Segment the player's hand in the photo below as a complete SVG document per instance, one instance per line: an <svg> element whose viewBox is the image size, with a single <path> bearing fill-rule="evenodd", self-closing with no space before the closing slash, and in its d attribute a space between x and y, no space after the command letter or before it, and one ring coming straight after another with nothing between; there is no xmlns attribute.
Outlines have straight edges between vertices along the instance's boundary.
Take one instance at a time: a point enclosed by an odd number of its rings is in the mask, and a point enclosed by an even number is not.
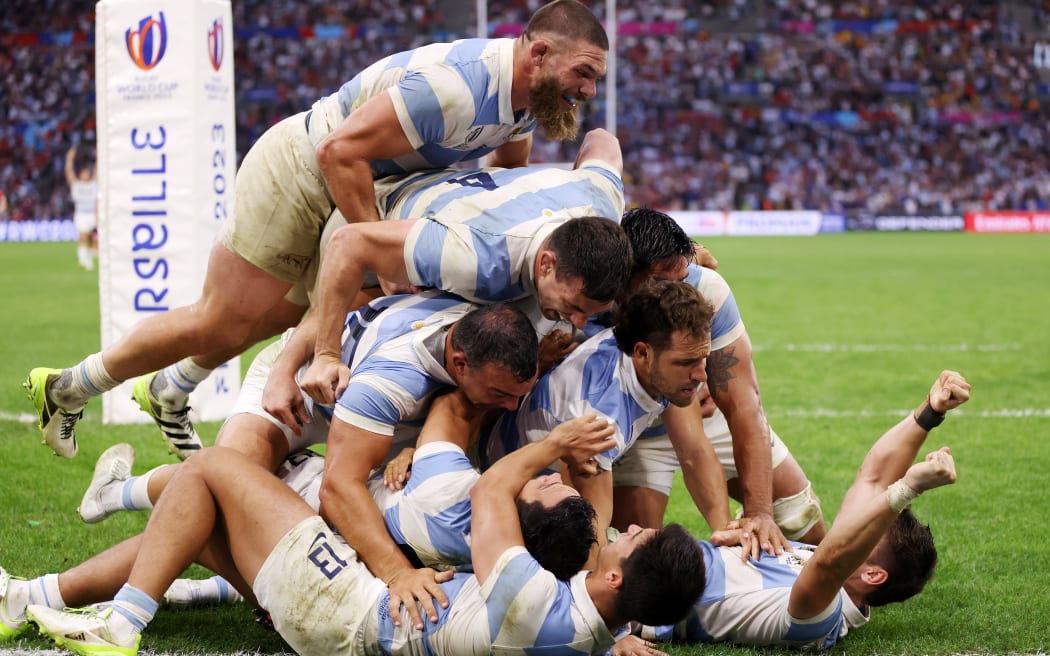
<svg viewBox="0 0 1050 656"><path fill-rule="evenodd" d="M540 340L538 348L538 376L542 376L576 348L579 343L570 334L558 329L553 329Z"/></svg>
<svg viewBox="0 0 1050 656"><path fill-rule="evenodd" d="M956 483L957 477L954 460L948 447L944 447L927 455L923 462L913 464L904 475L904 483L917 492L921 493L931 489Z"/></svg>
<svg viewBox="0 0 1050 656"><path fill-rule="evenodd" d="M350 374L350 370L340 357L333 355L321 354L316 356L300 380L300 386L316 403L326 406L332 406L348 385Z"/></svg>
<svg viewBox="0 0 1050 656"><path fill-rule="evenodd" d="M749 556L757 560L762 551L774 556L792 550L790 543L783 535L780 529L776 524L771 514L765 513L756 513L752 514L746 514L739 521L740 527L746 531L747 535L743 536L742 544L744 548L742 558L745 562Z"/></svg>
<svg viewBox="0 0 1050 656"><path fill-rule="evenodd" d="M701 406L702 417L705 419L712 417L717 409L717 407L710 392L709 387L705 382L698 391L697 396Z"/></svg>
<svg viewBox="0 0 1050 656"><path fill-rule="evenodd" d="M729 547L742 546L747 539L749 548L751 544L750 540L751 534L748 530L742 529L738 520L732 520L721 529L713 531L708 541L717 546L724 546Z"/></svg>
<svg viewBox="0 0 1050 656"><path fill-rule="evenodd" d="M311 423L311 418L302 395L302 391L293 376L289 376L273 374L267 378L262 397L262 408L268 413L290 428L296 436L301 436L301 427Z"/></svg>
<svg viewBox="0 0 1050 656"><path fill-rule="evenodd" d="M395 491L402 489L410 477L411 471L412 461L415 449L412 447L406 447L399 452L386 466L383 473L384 485L388 488Z"/></svg>
<svg viewBox="0 0 1050 656"><path fill-rule="evenodd" d="M931 388L928 401L934 411L942 414L957 407L969 400L971 386L959 372L945 370L940 375Z"/></svg>
<svg viewBox="0 0 1050 656"><path fill-rule="evenodd" d="M711 252L704 246L698 242L694 242L694 252L692 262L700 266L714 270L717 270L718 262Z"/></svg>
<svg viewBox="0 0 1050 656"><path fill-rule="evenodd" d="M612 651L613 656L667 656L667 654L657 649L655 644L633 635L628 635L616 642Z"/></svg>
<svg viewBox="0 0 1050 656"><path fill-rule="evenodd" d="M554 428L544 439L552 440L558 448L562 459L577 472L585 473L585 469L589 464L593 470L597 468L592 458L602 452L616 447L615 432L615 425L604 417L599 417L594 411L582 416L563 422Z"/></svg>
<svg viewBox="0 0 1050 656"><path fill-rule="evenodd" d="M390 594L389 607L390 616L395 626L401 626L401 610L403 605L414 627L418 630L423 630L424 626L419 604L421 604L429 620L433 623L439 621L435 601L443 608L448 608L448 600L439 583L451 580L455 572L449 571L439 572L430 568L419 569L406 569L394 576L388 584Z"/></svg>

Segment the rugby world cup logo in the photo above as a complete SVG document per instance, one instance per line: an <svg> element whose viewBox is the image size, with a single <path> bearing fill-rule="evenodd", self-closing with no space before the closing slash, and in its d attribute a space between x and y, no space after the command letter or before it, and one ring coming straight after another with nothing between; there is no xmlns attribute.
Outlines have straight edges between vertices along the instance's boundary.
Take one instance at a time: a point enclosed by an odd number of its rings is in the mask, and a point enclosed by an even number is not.
<svg viewBox="0 0 1050 656"><path fill-rule="evenodd" d="M223 62L224 50L224 33L221 19L215 19L207 33L208 54L210 63L215 72L219 71Z"/></svg>
<svg viewBox="0 0 1050 656"><path fill-rule="evenodd" d="M139 21L137 30L133 29L126 30L125 37L127 51L131 59L140 70L147 71L153 69L161 60L164 56L167 44L167 36L166 25L163 12L158 12L159 18L155 18L151 15L144 18Z"/></svg>

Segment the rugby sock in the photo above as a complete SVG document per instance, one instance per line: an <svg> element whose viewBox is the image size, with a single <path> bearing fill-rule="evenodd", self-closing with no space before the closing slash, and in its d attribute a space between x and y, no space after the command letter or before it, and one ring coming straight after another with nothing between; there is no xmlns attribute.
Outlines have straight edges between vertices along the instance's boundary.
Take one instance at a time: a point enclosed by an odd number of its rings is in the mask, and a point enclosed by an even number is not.
<svg viewBox="0 0 1050 656"><path fill-rule="evenodd" d="M158 603L142 591L128 584L124 584L118 592L110 606L114 610L108 621L111 632L119 639L127 638L142 632L155 615L158 607Z"/></svg>
<svg viewBox="0 0 1050 656"><path fill-rule="evenodd" d="M107 512L114 512L122 510L149 510L153 508L153 504L149 497L148 488L150 479L157 471L169 465L161 465L139 476L133 476L123 481L116 481L104 487L100 495L100 499L103 509Z"/></svg>
<svg viewBox="0 0 1050 656"><path fill-rule="evenodd" d="M75 367L64 369L49 391L51 396L54 401L66 408L78 408L84 405L89 399L100 395L117 387L121 382L113 379L103 365L101 352L89 356Z"/></svg>
<svg viewBox="0 0 1050 656"><path fill-rule="evenodd" d="M164 600L170 605L178 607L194 607L209 604L237 603L243 601L243 596L223 578L219 576L214 576L208 579L199 580L189 579L178 579L169 587L164 596Z"/></svg>
<svg viewBox="0 0 1050 656"><path fill-rule="evenodd" d="M199 590L202 597L213 599L220 603L233 603L243 601L243 596L221 576L213 576L211 578L199 581Z"/></svg>
<svg viewBox="0 0 1050 656"><path fill-rule="evenodd" d="M188 395L202 382L208 377L212 370L204 368L197 364L190 358L186 358L161 370L151 383L151 393L161 404L170 409L182 409L188 401Z"/></svg>
<svg viewBox="0 0 1050 656"><path fill-rule="evenodd" d="M48 574L29 580L9 579L8 589L3 596L3 603L8 615L14 617L22 616L27 605L31 604L48 606L53 609L65 609L65 603L59 590L58 579L58 574Z"/></svg>

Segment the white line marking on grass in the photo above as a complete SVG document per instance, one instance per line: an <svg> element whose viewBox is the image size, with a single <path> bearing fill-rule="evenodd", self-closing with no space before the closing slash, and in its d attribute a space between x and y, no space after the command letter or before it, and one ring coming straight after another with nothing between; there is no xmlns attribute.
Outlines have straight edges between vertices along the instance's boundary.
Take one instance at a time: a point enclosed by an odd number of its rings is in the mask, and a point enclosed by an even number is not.
<svg viewBox="0 0 1050 656"><path fill-rule="evenodd" d="M839 418L903 417L914 409L871 410L867 409L855 410L840 410L828 408L797 408L781 410L768 409L768 414L805 418ZM1050 408L997 409L976 411L961 408L951 411L952 416L961 416L981 418L1015 418L1038 417L1043 418L1050 417Z"/></svg>
<svg viewBox="0 0 1050 656"><path fill-rule="evenodd" d="M956 344L789 344L760 344L752 346L754 351L785 350L791 352L837 353L844 352L877 353L888 352L965 352L969 351L984 352L1018 351L1022 349L1021 344L968 344L964 343Z"/></svg>
<svg viewBox="0 0 1050 656"><path fill-rule="evenodd" d="M37 420L37 416L31 413L9 413L4 411L0 411L0 420L9 421L15 421L21 423L35 423Z"/></svg>

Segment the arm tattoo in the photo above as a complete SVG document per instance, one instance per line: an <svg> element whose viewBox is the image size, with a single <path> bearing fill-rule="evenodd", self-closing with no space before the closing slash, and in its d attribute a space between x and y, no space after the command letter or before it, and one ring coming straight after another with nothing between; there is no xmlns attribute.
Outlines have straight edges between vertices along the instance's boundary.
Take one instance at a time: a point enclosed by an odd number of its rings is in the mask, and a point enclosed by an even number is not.
<svg viewBox="0 0 1050 656"><path fill-rule="evenodd" d="M735 355L735 347L729 347L709 353L706 367L709 388L712 395L716 395L728 392L729 381L735 377L730 371L740 360Z"/></svg>

